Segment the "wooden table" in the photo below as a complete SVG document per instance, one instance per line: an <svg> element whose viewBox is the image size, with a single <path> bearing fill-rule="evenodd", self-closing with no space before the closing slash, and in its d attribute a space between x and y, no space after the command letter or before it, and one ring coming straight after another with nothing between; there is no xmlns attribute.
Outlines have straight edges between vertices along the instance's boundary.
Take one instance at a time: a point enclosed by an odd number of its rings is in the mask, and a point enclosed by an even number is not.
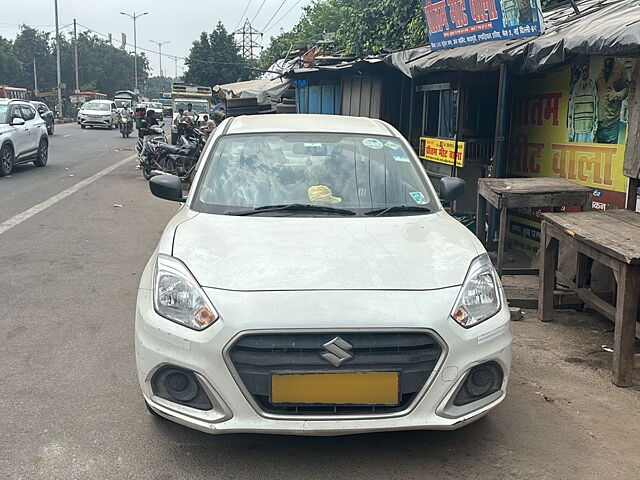
<svg viewBox="0 0 640 480"><path fill-rule="evenodd" d="M539 316L542 321L552 320L554 291L560 240L578 251L576 281L572 288L581 301L615 322L613 356L613 382L619 386L632 386L634 363L640 367L640 355L634 355L635 336L640 337L640 327L637 321L640 292L640 214L627 210L611 210L568 213L543 213L541 236ZM593 259L613 269L617 287L614 306L594 294L589 287L589 270Z"/></svg>
<svg viewBox="0 0 640 480"><path fill-rule="evenodd" d="M566 179L558 178L483 178L478 180L478 191L476 233L481 242L486 246L485 216L487 208L487 202L500 212L498 246L497 272L501 276L503 272L507 227L507 213L509 208L519 208L528 207L537 208L548 207L579 206L584 210L590 210L592 201L592 189L578 185Z"/></svg>

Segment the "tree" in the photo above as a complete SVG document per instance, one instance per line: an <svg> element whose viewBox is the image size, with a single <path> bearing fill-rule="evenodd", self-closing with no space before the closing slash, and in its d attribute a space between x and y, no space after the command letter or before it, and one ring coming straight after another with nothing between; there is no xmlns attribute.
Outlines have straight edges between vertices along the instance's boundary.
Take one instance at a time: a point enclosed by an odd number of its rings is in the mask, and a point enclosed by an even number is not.
<svg viewBox="0 0 640 480"><path fill-rule="evenodd" d="M263 51L260 66L265 69L276 60L283 57L289 49L309 48L322 38L325 32L333 34L334 43L332 48L337 52L361 56L378 53L387 50L395 50L417 46L425 43L427 39L427 31L423 13L421 0L317 0L303 9L303 14L299 22L292 30L271 38L271 45Z"/></svg>
<svg viewBox="0 0 640 480"><path fill-rule="evenodd" d="M250 71L245 60L241 56L232 34L228 33L223 24L219 21L216 27L211 33L202 32L199 39L193 42L189 55L184 62L189 67L184 76L187 82L208 86L229 83L250 78Z"/></svg>
<svg viewBox="0 0 640 480"><path fill-rule="evenodd" d="M13 44L11 41L0 36L0 85L16 85L18 81L18 74L21 68L21 64L15 56L13 49Z"/></svg>

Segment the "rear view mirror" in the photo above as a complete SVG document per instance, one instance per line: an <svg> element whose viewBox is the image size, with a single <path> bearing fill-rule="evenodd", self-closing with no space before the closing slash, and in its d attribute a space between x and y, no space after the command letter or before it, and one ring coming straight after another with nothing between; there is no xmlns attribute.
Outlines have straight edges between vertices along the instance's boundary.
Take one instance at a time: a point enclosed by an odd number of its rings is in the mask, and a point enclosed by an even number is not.
<svg viewBox="0 0 640 480"><path fill-rule="evenodd" d="M461 197L464 193L466 184L464 180L456 177L443 177L440 181L440 185L439 196L442 201L447 202L451 202Z"/></svg>
<svg viewBox="0 0 640 480"><path fill-rule="evenodd" d="M21 126L25 124L25 120L24 119L19 117L14 117L16 118L13 118L10 125L13 126Z"/></svg>
<svg viewBox="0 0 640 480"><path fill-rule="evenodd" d="M149 182L151 193L156 197L172 201L183 202L187 199L182 194L182 184L179 177L174 175L158 175L151 178Z"/></svg>

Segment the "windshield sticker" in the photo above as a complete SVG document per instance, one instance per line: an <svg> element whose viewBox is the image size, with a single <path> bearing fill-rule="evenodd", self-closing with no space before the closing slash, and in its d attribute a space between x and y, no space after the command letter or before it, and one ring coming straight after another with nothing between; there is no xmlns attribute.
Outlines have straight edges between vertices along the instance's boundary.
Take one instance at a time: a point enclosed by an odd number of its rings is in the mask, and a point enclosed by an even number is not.
<svg viewBox="0 0 640 480"><path fill-rule="evenodd" d="M409 192L410 195L414 200L417 204L422 205L426 204L427 202L422 192Z"/></svg>
<svg viewBox="0 0 640 480"><path fill-rule="evenodd" d="M381 141L373 138L366 138L362 140L362 144L367 147L369 148L379 150L377 149L382 149L384 145Z"/></svg>
<svg viewBox="0 0 640 480"><path fill-rule="evenodd" d="M399 150L401 151L395 151L391 152L391 154L394 160L399 162L403 162L410 163L410 160L408 156L405 151Z"/></svg>
<svg viewBox="0 0 640 480"><path fill-rule="evenodd" d="M385 146L390 149L396 151L401 150L401 146L397 143L392 141L388 141L384 143L384 147Z"/></svg>

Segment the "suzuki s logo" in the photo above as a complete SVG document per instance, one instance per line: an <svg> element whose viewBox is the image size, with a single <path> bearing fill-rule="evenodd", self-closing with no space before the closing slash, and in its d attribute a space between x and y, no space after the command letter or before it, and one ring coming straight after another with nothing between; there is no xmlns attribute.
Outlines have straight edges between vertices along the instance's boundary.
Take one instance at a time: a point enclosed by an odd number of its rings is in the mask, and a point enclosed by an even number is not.
<svg viewBox="0 0 640 480"><path fill-rule="evenodd" d="M353 358L353 355L348 352L353 346L339 337L337 337L332 340L322 345L329 352L321 354L321 357L330 363L335 367L339 367L344 362Z"/></svg>

